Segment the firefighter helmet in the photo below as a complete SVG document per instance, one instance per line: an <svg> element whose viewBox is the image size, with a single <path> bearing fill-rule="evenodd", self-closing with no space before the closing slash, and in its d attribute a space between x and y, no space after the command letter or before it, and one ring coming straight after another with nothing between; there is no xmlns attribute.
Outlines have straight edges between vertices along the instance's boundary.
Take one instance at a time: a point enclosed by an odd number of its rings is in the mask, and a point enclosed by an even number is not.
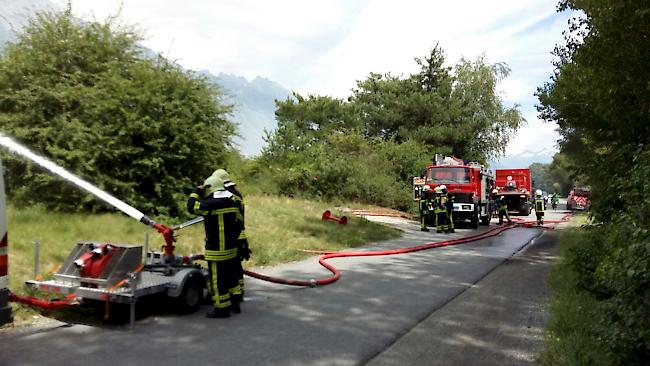
<svg viewBox="0 0 650 366"><path fill-rule="evenodd" d="M541 197L542 195L542 191L538 189L535 193L536 197Z"/></svg>
<svg viewBox="0 0 650 366"><path fill-rule="evenodd" d="M224 183L230 182L231 180L229 175L226 170L222 169L216 169L212 174L213 176L217 176L218 177L224 181Z"/></svg>
<svg viewBox="0 0 650 366"><path fill-rule="evenodd" d="M447 188L444 184L439 186L442 192L446 192L447 190Z"/></svg>
<svg viewBox="0 0 650 366"><path fill-rule="evenodd" d="M494 194L498 194L498 189L494 188L496 189L493 189L492 193Z"/></svg>
<svg viewBox="0 0 650 366"><path fill-rule="evenodd" d="M219 177L215 175L211 175L211 176L207 178L204 182L203 187L204 185L204 195L207 196L217 191L224 190L224 181Z"/></svg>
<svg viewBox="0 0 650 366"><path fill-rule="evenodd" d="M425 192L426 192L430 191L431 187L429 185L425 185L422 187L422 191Z"/></svg>
<svg viewBox="0 0 650 366"><path fill-rule="evenodd" d="M434 188L434 193L438 194L442 193L442 190L440 186L438 186Z"/></svg>

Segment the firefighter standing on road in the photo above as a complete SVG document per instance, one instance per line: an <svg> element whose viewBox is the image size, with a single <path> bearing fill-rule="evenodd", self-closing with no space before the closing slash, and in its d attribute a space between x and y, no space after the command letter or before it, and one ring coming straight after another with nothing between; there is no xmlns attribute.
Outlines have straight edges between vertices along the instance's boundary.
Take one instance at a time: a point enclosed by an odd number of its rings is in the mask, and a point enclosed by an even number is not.
<svg viewBox="0 0 650 366"><path fill-rule="evenodd" d="M449 232L449 229L447 213L447 197L443 194L440 185L434 189L435 196L434 201L434 210L436 217L436 221L437 233L445 233Z"/></svg>
<svg viewBox="0 0 650 366"><path fill-rule="evenodd" d="M551 198L552 209L555 210L559 201L559 199L557 193L553 193L552 197Z"/></svg>
<svg viewBox="0 0 650 366"><path fill-rule="evenodd" d="M446 198L446 205L448 224L448 231L454 234L455 230L455 229L453 221L453 206L455 199L453 195L449 194L446 186L445 185L441 185L440 187L442 191L442 193Z"/></svg>
<svg viewBox="0 0 650 366"><path fill-rule="evenodd" d="M426 227L430 219L431 211L431 207L433 199L431 195L430 186L424 185L422 188L420 196L418 201L420 217L420 230L428 232L430 230Z"/></svg>
<svg viewBox="0 0 650 366"><path fill-rule="evenodd" d="M544 221L545 201L543 197L542 196L542 191L540 190L536 190L534 204L536 215L538 225L543 225Z"/></svg>
<svg viewBox="0 0 650 366"><path fill-rule="evenodd" d="M498 217L499 221L498 224L503 224L503 217L505 216L509 224L513 223L512 222L507 211L507 204L505 200L505 196L501 195L499 196L498 197L497 203ZM494 194L498 194L498 190L495 189L493 192Z"/></svg>
<svg viewBox="0 0 650 366"><path fill-rule="evenodd" d="M240 234L238 235L237 242L239 264L238 269L239 284L241 289L241 296L235 294L235 296L239 302L243 302L244 290L243 268L241 264L242 260L249 260L252 253L249 247L245 229L245 208L243 196L236 188L236 183L232 182L230 177L226 170L222 169L218 169L212 174L224 181L224 186L227 191L233 194L233 200L238 202L242 218Z"/></svg>
<svg viewBox="0 0 650 366"><path fill-rule="evenodd" d="M213 310L205 315L209 318L225 318L230 316L230 311L240 313L240 307L238 298L241 294L241 289L239 285L237 266L239 262L237 255L237 240L240 230L242 219L238 204L233 198L233 194L225 190L223 180L213 175L205 180L204 184L195 188L188 198L187 207L189 213L203 216L206 239L204 256L208 264L209 278L207 285L213 301Z"/></svg>

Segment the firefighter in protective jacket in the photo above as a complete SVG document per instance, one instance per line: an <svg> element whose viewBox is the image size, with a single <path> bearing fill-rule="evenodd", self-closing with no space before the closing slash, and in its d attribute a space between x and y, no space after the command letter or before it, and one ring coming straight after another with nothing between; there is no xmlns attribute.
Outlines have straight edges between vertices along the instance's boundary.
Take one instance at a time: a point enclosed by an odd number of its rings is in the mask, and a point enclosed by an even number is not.
<svg viewBox="0 0 650 366"><path fill-rule="evenodd" d="M206 239L204 256L208 264L209 275L208 288L213 301L213 311L207 314L207 318L221 318L230 317L230 311L237 313L241 311L238 299L241 295L237 268L239 263L237 256L238 250L237 245L242 219L238 203L233 198L233 194L225 190L223 180L214 175L207 178L203 185L196 187L190 195L187 202L187 208L190 213L203 216Z"/></svg>
<svg viewBox="0 0 650 366"><path fill-rule="evenodd" d="M498 217L499 221L498 224L503 224L503 217L505 216L509 224L513 223L507 211L507 204L505 200L505 196L499 194L497 202ZM498 194L498 191L495 189L493 192L494 194Z"/></svg>
<svg viewBox="0 0 650 366"><path fill-rule="evenodd" d="M445 185L441 185L440 187L442 192L442 195L446 197L446 205L448 224L448 231L452 233L456 232L455 231L455 227L453 221L453 205L455 201L455 199L453 195L449 194L449 193L446 186Z"/></svg>
<svg viewBox="0 0 650 366"><path fill-rule="evenodd" d="M535 209L537 221L538 225L543 225L544 221L545 201L545 200L542 195L542 191L538 189L535 193L534 207Z"/></svg>
<svg viewBox="0 0 650 366"><path fill-rule="evenodd" d="M243 196L236 188L236 183L232 182L230 177L226 170L222 169L215 170L212 175L215 175L224 181L224 186L227 191L233 194L233 200L238 202L242 219L240 233L237 239L238 255L239 263L238 270L239 284L241 288L241 297L238 301L243 302L244 286L243 268L241 264L241 260L249 260L252 252L249 248L248 242L245 229L245 208Z"/></svg>
<svg viewBox="0 0 650 366"><path fill-rule="evenodd" d="M434 189L435 196L434 203L434 210L436 217L436 225L438 233L446 233L450 230L448 221L447 208L447 196L443 194L442 190L440 186L439 186Z"/></svg>
<svg viewBox="0 0 650 366"><path fill-rule="evenodd" d="M422 188L418 201L418 205L420 217L420 227L421 231L429 231L427 226L431 218L432 212L432 208L433 198L430 190L430 186L424 185Z"/></svg>

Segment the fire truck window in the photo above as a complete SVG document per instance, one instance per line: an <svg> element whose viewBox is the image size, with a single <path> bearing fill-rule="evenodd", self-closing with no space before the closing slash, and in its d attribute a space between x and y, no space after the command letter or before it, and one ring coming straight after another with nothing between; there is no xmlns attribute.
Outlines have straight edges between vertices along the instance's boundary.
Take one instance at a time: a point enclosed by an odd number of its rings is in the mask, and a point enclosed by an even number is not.
<svg viewBox="0 0 650 366"><path fill-rule="evenodd" d="M470 176L469 169L465 168L433 168L428 171L427 178L427 182L430 183L431 182L441 184L450 184L457 183L455 184L470 183Z"/></svg>

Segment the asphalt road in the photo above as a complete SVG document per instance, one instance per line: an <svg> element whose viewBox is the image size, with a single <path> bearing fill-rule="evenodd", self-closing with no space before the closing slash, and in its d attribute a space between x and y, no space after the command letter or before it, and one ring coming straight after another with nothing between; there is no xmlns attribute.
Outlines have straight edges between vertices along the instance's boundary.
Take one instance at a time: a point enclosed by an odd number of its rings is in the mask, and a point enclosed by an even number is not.
<svg viewBox="0 0 650 366"><path fill-rule="evenodd" d="M542 234L540 229L515 228L494 237L476 242L393 256L342 258L329 261L342 273L340 281L331 285L314 288L296 288L247 279L246 301L242 305L242 313L227 319L207 319L203 316L210 308L206 305L197 313L181 316L167 314L151 315L137 321L133 331L126 326L105 326L59 323L40 329L0 335L0 365L160 365L357 365L369 362L376 364L433 364L431 356L445 364L484 364L501 359L480 354L480 339L502 331L499 324L492 327L489 308L519 298L526 288L515 289L522 278L519 272L499 277L491 288L514 288L497 296L488 292L456 307L462 296L482 287L494 270ZM472 230L460 230L450 235L419 232L417 224L393 222L406 230L402 238L366 246L362 250L381 250L408 247L473 234ZM326 277L329 273L317 264L317 256L306 260L257 271L275 276L305 279ZM538 322L533 334L520 327L527 318L513 318L512 331L523 330L521 338L539 337ZM467 349L473 349L469 360L444 359ZM454 316L471 313L481 314L471 322ZM468 346L446 341L453 332ZM426 347L449 348L441 353L423 353ZM436 316L447 311L448 324L439 324ZM431 340L426 346L413 341L414 336ZM467 331L470 338L465 338L453 325ZM416 349L420 349L418 358L406 358ZM549 212L546 219L558 218L562 215ZM471 337L478 338L476 345Z"/></svg>

